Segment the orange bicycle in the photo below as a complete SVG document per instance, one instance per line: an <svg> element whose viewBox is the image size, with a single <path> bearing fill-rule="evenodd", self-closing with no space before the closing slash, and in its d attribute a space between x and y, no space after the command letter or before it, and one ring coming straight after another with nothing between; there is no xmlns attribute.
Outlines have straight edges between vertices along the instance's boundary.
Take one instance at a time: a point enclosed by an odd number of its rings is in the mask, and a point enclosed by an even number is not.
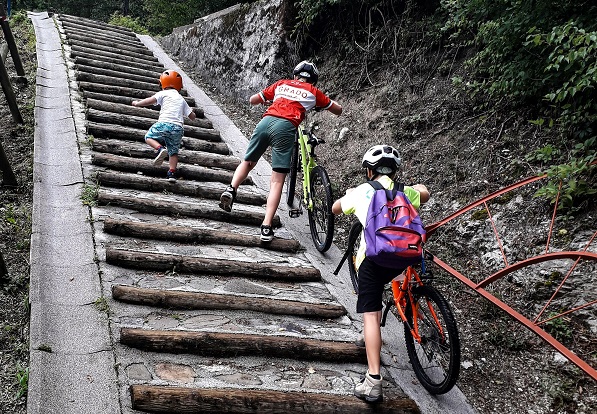
<svg viewBox="0 0 597 414"><path fill-rule="evenodd" d="M384 308L380 325L384 327L389 310L395 307L399 318L403 321L406 347L410 362L417 377L423 386L432 394L444 394L453 388L459 376L461 351L458 331L455 319L448 302L432 284L433 274L425 266L425 260L422 260L420 273L412 266L407 267L403 273L392 281L384 296ZM358 273L355 262L361 239L362 225L357 221L351 226L347 250L335 273L337 273L344 260L348 259L349 270L354 290L358 295ZM426 260L431 259L431 255L426 251Z"/></svg>

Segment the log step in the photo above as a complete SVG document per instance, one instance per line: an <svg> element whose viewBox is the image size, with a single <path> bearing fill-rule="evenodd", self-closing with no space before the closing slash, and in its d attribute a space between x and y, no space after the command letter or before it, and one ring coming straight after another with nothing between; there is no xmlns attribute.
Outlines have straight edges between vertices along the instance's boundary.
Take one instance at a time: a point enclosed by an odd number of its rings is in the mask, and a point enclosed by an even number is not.
<svg viewBox="0 0 597 414"><path fill-rule="evenodd" d="M79 24L86 27L96 28L113 32L118 33L121 35L135 39L136 39L135 33L129 29L119 26L109 24L86 18L65 14L61 14L57 17L62 21L73 22Z"/></svg>
<svg viewBox="0 0 597 414"><path fill-rule="evenodd" d="M67 36L69 41L74 40L83 45L96 45L105 50L120 50L128 52L133 52L133 56L146 56L149 60L158 61L150 50L149 50L142 44L135 46L128 44L123 44L110 40L103 39L99 37L87 35L85 36L81 35L74 31L67 31Z"/></svg>
<svg viewBox="0 0 597 414"><path fill-rule="evenodd" d="M244 235L239 233L212 229L196 228L162 224L156 223L146 223L112 219L107 217L104 221L104 232L121 236L141 238L146 239L167 240L179 242L206 244L219 244L252 247L261 247L272 250L296 253L300 248L300 244L295 240L276 238L271 242L267 243L262 242L259 236Z"/></svg>
<svg viewBox="0 0 597 414"><path fill-rule="evenodd" d="M86 99L87 107L106 112L119 114L130 115L157 120L159 117L159 112L155 110L144 107L133 107L130 102L126 104L116 103L112 103L101 100L90 98ZM191 120L187 118L184 123L193 126L213 130L213 126L212 122L204 118L198 118Z"/></svg>
<svg viewBox="0 0 597 414"><path fill-rule="evenodd" d="M102 75L81 71L77 71L76 76L77 80L81 82L91 82L104 85L111 85L135 89L141 89L155 93L161 90L160 86L158 82L144 82L122 77ZM185 91L181 89L181 95L186 95Z"/></svg>
<svg viewBox="0 0 597 414"><path fill-rule="evenodd" d="M288 315L312 318L333 319L341 317L347 313L345 308L339 304L325 303L313 303L248 296L194 292L189 292L174 290L146 289L131 286L117 285L112 287L112 297L117 300L128 303L177 309L206 310L246 310L279 315Z"/></svg>
<svg viewBox="0 0 597 414"><path fill-rule="evenodd" d="M159 79L161 72L156 70L149 70L132 67L126 65L116 64L101 60L79 56L78 56L73 59L76 66L92 67L98 69L108 70L119 73L127 73L149 79Z"/></svg>
<svg viewBox="0 0 597 414"><path fill-rule="evenodd" d="M243 210L235 207L231 213L228 213L219 208L216 204L208 204L204 202L185 202L172 199L165 200L166 196L156 199L154 195L151 199L132 195L130 196L109 192L100 188L98 191L97 200L100 205L111 205L118 206L146 213L169 216L183 216L197 218L202 218L229 223L245 224L247 225L258 226L262 224L264 213L260 212ZM272 223L274 227L280 227L280 217L276 215ZM175 185L178 183L169 183Z"/></svg>
<svg viewBox="0 0 597 414"><path fill-rule="evenodd" d="M234 333L202 332L166 330L153 330L134 328L120 328L120 344L151 352L164 352L178 354L190 354L213 357L236 357L242 355L275 357L314 361L321 361L347 363L353 362L360 363L366 363L365 348L356 346L353 342L330 341L295 337Z"/></svg>
<svg viewBox="0 0 597 414"><path fill-rule="evenodd" d="M160 166L155 166L152 160L146 159L140 159L117 155L102 153L96 153L92 155L92 163L95 165L120 171L137 172L153 176L160 176L165 177L169 167L166 161ZM233 173L229 171L220 170L185 164L177 166L177 171L183 179L190 179L202 181L216 181L227 185L231 182ZM242 183L252 185L253 181L250 176Z"/></svg>
<svg viewBox="0 0 597 414"><path fill-rule="evenodd" d="M89 108L87 112L88 121L91 121L100 123L115 124L125 127L130 127L148 130L156 121L155 119L150 119L143 117L111 112L106 112L91 108ZM213 129L203 128L195 126L184 125L184 136L200 139L212 142L222 142L221 137L219 132Z"/></svg>
<svg viewBox="0 0 597 414"><path fill-rule="evenodd" d="M125 96L134 98L141 99L153 96L155 94L155 90L150 90L111 85L95 83L96 82L79 81L79 88L84 91L98 92L102 93ZM191 97L183 97L191 108L195 106L195 100Z"/></svg>
<svg viewBox="0 0 597 414"><path fill-rule="evenodd" d="M85 38L100 39L104 41L109 41L120 46L137 47L146 47L139 39L130 37L121 36L110 32L99 30L84 27L80 25L69 23L62 21L61 24L63 29L67 36L75 35L84 37Z"/></svg>
<svg viewBox="0 0 597 414"><path fill-rule="evenodd" d="M119 139L131 141L143 142L147 130L122 126L115 124L103 124L89 121L87 124L87 133L94 136ZM228 145L222 142L211 142L194 138L183 137L182 142L185 149L207 152L211 152L223 155L230 155Z"/></svg>
<svg viewBox="0 0 597 414"><path fill-rule="evenodd" d="M278 414L282 413L321 414L364 414L368 413L387 414L419 414L420 410L413 400L403 395L392 395L386 392L383 403L369 404L352 396L340 395L325 393L227 388L199 388L147 385L139 385L130 386L132 409L155 413L175 413L185 414L189 413L219 414L223 412L237 414Z"/></svg>
<svg viewBox="0 0 597 414"><path fill-rule="evenodd" d="M99 58L108 57L106 58L117 59L123 61L128 61L132 64L134 64L138 67L146 66L146 67L154 69L160 69L164 67L156 60L147 59L141 55L137 56L133 56L133 53L120 50L103 48L93 45L88 45L75 41L69 40L71 54L77 55L81 52L88 54L95 55Z"/></svg>
<svg viewBox="0 0 597 414"><path fill-rule="evenodd" d="M175 254L162 253L107 247L106 252L106 259L107 263L129 268L157 271L168 271L175 269L177 273L194 274L211 274L248 277L260 279L267 279L288 282L312 282L322 280L318 269L311 267L283 265L274 264L270 262L264 263L212 258L186 256Z"/></svg>
<svg viewBox="0 0 597 414"><path fill-rule="evenodd" d="M135 70L145 70L153 72L159 75L164 71L164 67L157 65L149 65L146 63L140 63L132 61L128 61L114 54L109 54L97 51L89 51L73 46L70 51L70 56L73 60L79 57L101 62L123 66L127 66Z"/></svg>
<svg viewBox="0 0 597 414"><path fill-rule="evenodd" d="M92 149L97 152L144 159L151 159L155 158L155 150L147 144L139 142L125 142L118 140L99 138L92 141ZM227 156L199 151L183 150L178 154L179 160L182 164L196 165L204 167L219 168L225 170L234 171L240 162L239 158L232 156Z"/></svg>
<svg viewBox="0 0 597 414"><path fill-rule="evenodd" d="M134 174L103 171L98 171L95 176L100 186L105 187L115 187L141 190L149 192L162 192L166 191L170 193L215 200L219 199L226 186L216 182L210 182L202 183L194 181L178 180L175 184L161 178L157 178ZM261 194L251 192L244 187L240 187L236 201L237 205L242 204L261 206L266 203L266 196Z"/></svg>

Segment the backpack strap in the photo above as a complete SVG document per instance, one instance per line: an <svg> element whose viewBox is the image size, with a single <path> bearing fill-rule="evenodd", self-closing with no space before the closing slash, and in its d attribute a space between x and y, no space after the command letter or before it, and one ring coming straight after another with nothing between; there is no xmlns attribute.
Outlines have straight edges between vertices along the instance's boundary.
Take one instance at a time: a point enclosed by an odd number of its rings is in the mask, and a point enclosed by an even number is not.
<svg viewBox="0 0 597 414"><path fill-rule="evenodd" d="M403 192L405 187L404 183L394 181L394 184L393 189L389 190L384 187L383 186L379 181L373 180L369 180L368 183L369 184L377 191L378 190L384 190L386 193L386 197L388 201L394 199L396 195L397 192Z"/></svg>

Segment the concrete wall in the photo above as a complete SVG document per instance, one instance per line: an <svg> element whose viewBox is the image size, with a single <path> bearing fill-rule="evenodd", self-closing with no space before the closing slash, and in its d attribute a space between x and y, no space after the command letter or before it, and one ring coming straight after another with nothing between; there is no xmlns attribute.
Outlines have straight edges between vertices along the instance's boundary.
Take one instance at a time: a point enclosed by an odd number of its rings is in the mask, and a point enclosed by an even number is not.
<svg viewBox="0 0 597 414"><path fill-rule="evenodd" d="M268 85L271 81L291 75L291 70L298 60L293 50L293 43L287 39L292 23L292 0L268 0L245 4L240 4L197 20L192 24L174 29L172 34L160 39L161 46L181 62L182 66L193 70L221 92L245 102L251 94Z"/></svg>

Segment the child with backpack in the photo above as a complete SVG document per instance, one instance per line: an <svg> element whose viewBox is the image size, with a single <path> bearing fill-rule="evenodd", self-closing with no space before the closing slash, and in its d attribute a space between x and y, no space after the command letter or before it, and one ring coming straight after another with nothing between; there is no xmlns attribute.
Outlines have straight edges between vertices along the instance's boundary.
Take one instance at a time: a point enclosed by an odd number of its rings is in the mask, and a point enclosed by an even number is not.
<svg viewBox="0 0 597 414"><path fill-rule="evenodd" d="M160 105L160 112L158 121L151 126L145 136L145 142L157 151L153 163L157 166L162 164L165 158L169 157L169 170L167 174L168 181L175 182L178 176L176 169L178 162L178 154L184 131L183 127L185 116L192 120L197 116L180 94L183 84L181 75L173 70L165 70L159 78L162 90L150 97L140 100L132 100L132 106L138 107Z"/></svg>
<svg viewBox="0 0 597 414"><path fill-rule="evenodd" d="M363 331L368 365L368 369L363 380L355 386L354 395L369 402L379 402L383 400L381 369L381 323L382 297L384 286L401 273L407 266L420 260L421 254L420 240L424 237L424 228L416 210L429 199L429 192L423 184L405 186L394 181L396 174L401 163L400 155L396 149L387 145L377 145L370 148L363 156L362 165L366 170L368 182L346 191L346 195L334 202L332 209L333 214L354 214L363 226L363 232L355 263L359 276L359 289L357 303L357 313L363 313ZM407 227L400 237L394 234L395 227Z"/></svg>

